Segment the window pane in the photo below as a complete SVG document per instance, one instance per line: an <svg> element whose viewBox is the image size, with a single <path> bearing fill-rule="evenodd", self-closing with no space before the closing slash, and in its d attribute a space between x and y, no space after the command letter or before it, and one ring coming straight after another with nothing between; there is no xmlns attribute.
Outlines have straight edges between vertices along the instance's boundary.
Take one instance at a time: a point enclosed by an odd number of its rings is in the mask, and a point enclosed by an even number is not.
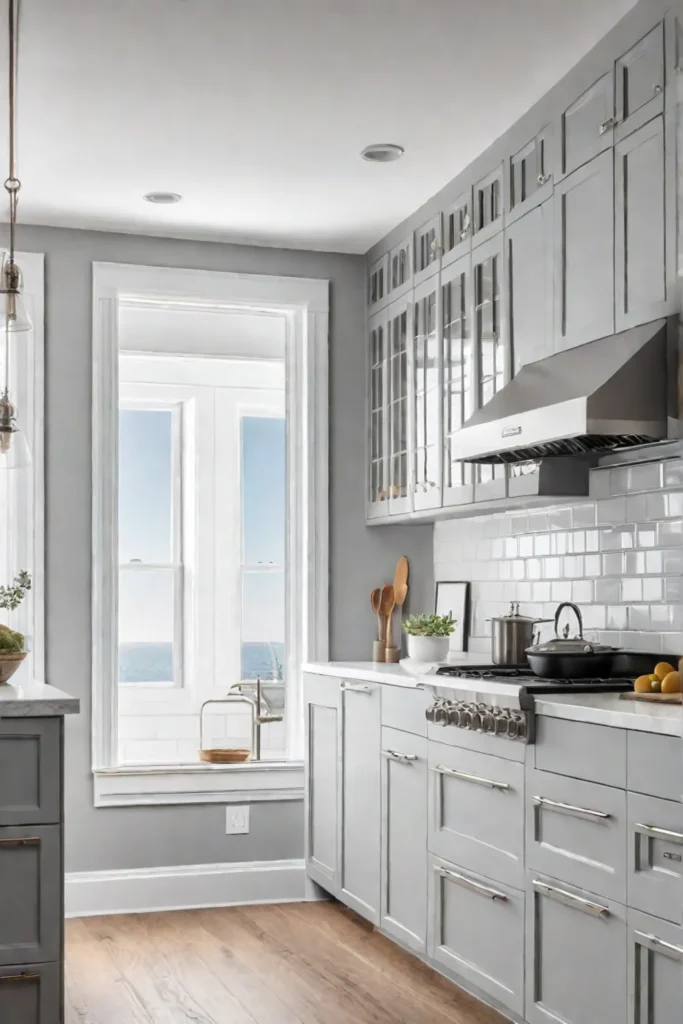
<svg viewBox="0 0 683 1024"><path fill-rule="evenodd" d="M119 409L119 561L124 562L139 561L157 563L168 563L172 561L172 481L173 459L173 419L171 410L124 409Z"/></svg>
<svg viewBox="0 0 683 1024"><path fill-rule="evenodd" d="M119 683L174 683L174 572L170 569L155 570L137 569L123 569L119 573Z"/></svg>
<svg viewBox="0 0 683 1024"><path fill-rule="evenodd" d="M281 571L274 572L244 571L242 583L242 633L241 658L243 679L284 679L285 637L285 574Z"/></svg>
<svg viewBox="0 0 683 1024"><path fill-rule="evenodd" d="M270 417L243 417L242 422L242 485L243 559L246 565L267 564L284 565L285 557L286 462L285 435L285 419Z"/></svg>

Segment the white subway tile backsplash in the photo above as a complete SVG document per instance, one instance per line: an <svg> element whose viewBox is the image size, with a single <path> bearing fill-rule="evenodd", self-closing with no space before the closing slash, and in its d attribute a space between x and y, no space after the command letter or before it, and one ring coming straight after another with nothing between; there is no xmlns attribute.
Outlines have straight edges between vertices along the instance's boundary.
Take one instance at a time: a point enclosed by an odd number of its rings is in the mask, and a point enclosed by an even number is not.
<svg viewBox="0 0 683 1024"><path fill-rule="evenodd" d="M601 578L594 581L595 595L595 600L603 604L618 603L621 599L621 582L619 579Z"/></svg>
<svg viewBox="0 0 683 1024"><path fill-rule="evenodd" d="M576 528L588 528L596 525L596 507L594 502L573 506L571 511L572 519L572 525Z"/></svg>
<svg viewBox="0 0 683 1024"><path fill-rule="evenodd" d="M513 515L511 518L511 533L513 536L524 535L529 532L528 515Z"/></svg>
<svg viewBox="0 0 683 1024"><path fill-rule="evenodd" d="M620 576L624 570L624 552L611 552L602 555L602 575L615 577Z"/></svg>
<svg viewBox="0 0 683 1024"><path fill-rule="evenodd" d="M642 579L638 578L625 578L621 580L621 602L625 602L641 601L643 598L642 583Z"/></svg>
<svg viewBox="0 0 683 1024"><path fill-rule="evenodd" d="M597 501L597 524L620 525L626 523L626 501L625 497L618 497L605 500Z"/></svg>
<svg viewBox="0 0 683 1024"><path fill-rule="evenodd" d="M663 570L665 574L683 574L683 549L675 549L663 552Z"/></svg>
<svg viewBox="0 0 683 1024"><path fill-rule="evenodd" d="M543 559L543 573L544 577L551 580L559 578L561 574L561 560L557 557L547 557Z"/></svg>
<svg viewBox="0 0 683 1024"><path fill-rule="evenodd" d="M663 471L664 479L663 483L665 488L678 487L683 487L683 459L666 460L663 465Z"/></svg>
<svg viewBox="0 0 683 1024"><path fill-rule="evenodd" d="M662 573L664 561L663 556L664 553L660 550L647 550L645 553L645 571L648 573Z"/></svg>
<svg viewBox="0 0 683 1024"><path fill-rule="evenodd" d="M593 577L600 576L601 572L601 556L596 554L596 555L590 554L585 556L584 564L585 568L585 575L588 577Z"/></svg>
<svg viewBox="0 0 683 1024"><path fill-rule="evenodd" d="M661 601L663 598L664 586L664 582L662 578L644 576L642 580L642 590L643 600L653 602Z"/></svg>
<svg viewBox="0 0 683 1024"><path fill-rule="evenodd" d="M569 508L552 509L547 513L549 526L551 530L562 530L566 531L571 529L573 525L572 518L572 510Z"/></svg>
<svg viewBox="0 0 683 1024"><path fill-rule="evenodd" d="M549 534L537 534L533 536L534 548L534 554L538 556L548 556L551 552L551 539Z"/></svg>
<svg viewBox="0 0 683 1024"><path fill-rule="evenodd" d="M534 553L533 536L524 536L519 538L518 543L518 553L520 558L530 558Z"/></svg>
<svg viewBox="0 0 683 1024"><path fill-rule="evenodd" d="M551 583L551 600L555 602L572 601L572 583L568 581L555 581Z"/></svg>
<svg viewBox="0 0 683 1024"><path fill-rule="evenodd" d="M532 586L533 600L536 602L549 602L551 599L551 583L548 581L540 581L538 582L534 582Z"/></svg>
<svg viewBox="0 0 683 1024"><path fill-rule="evenodd" d="M646 572L646 553L642 551L627 551L624 555L624 571L629 574L641 574Z"/></svg>
<svg viewBox="0 0 683 1024"><path fill-rule="evenodd" d="M665 515L670 518L681 517L683 516L683 492L672 492L664 495L665 501Z"/></svg>
<svg viewBox="0 0 683 1024"><path fill-rule="evenodd" d="M683 544L683 520L672 520L659 523L657 529L658 544L663 547L671 545Z"/></svg>
<svg viewBox="0 0 683 1024"><path fill-rule="evenodd" d="M683 603L683 577L677 576L665 578L664 596L666 600L672 602L678 602Z"/></svg>
<svg viewBox="0 0 683 1024"><path fill-rule="evenodd" d="M586 552L597 552L600 548L600 532L597 530L586 530Z"/></svg>
<svg viewBox="0 0 683 1024"><path fill-rule="evenodd" d="M576 604L591 603L594 599L594 588L597 581L589 580L574 580L571 585L571 600Z"/></svg>
<svg viewBox="0 0 683 1024"><path fill-rule="evenodd" d="M608 497L611 493L610 482L610 469L603 470L595 470L590 474L589 487L590 497L596 499Z"/></svg>
<svg viewBox="0 0 683 1024"><path fill-rule="evenodd" d="M635 604L628 607L628 628L631 630L649 630L651 626L650 611L650 606L646 605L637 605Z"/></svg>
<svg viewBox="0 0 683 1024"><path fill-rule="evenodd" d="M648 522L665 518L666 514L666 496L664 492L655 492L646 495L646 514L642 518L643 521Z"/></svg>
<svg viewBox="0 0 683 1024"><path fill-rule="evenodd" d="M626 497L626 521L630 523L636 523L646 521L648 517L648 510L647 506L650 495L644 494L635 494Z"/></svg>
<svg viewBox="0 0 683 1024"><path fill-rule="evenodd" d="M627 607L618 605L609 605L606 610L606 628L609 630L625 630L627 627Z"/></svg>
<svg viewBox="0 0 683 1024"><path fill-rule="evenodd" d="M653 524L636 528L636 546L640 548L647 548L656 546L657 542L657 529L655 524Z"/></svg>
<svg viewBox="0 0 683 1024"><path fill-rule="evenodd" d="M547 532L550 526L548 513L544 511L542 512L533 512L528 514L528 526L529 532L534 533Z"/></svg>
<svg viewBox="0 0 683 1024"><path fill-rule="evenodd" d="M538 558L531 558L526 563L526 576L528 580L540 580L542 577L542 561Z"/></svg>
<svg viewBox="0 0 683 1024"><path fill-rule="evenodd" d="M518 551L518 541L516 537L509 537L505 539L505 557L509 559L517 557Z"/></svg>

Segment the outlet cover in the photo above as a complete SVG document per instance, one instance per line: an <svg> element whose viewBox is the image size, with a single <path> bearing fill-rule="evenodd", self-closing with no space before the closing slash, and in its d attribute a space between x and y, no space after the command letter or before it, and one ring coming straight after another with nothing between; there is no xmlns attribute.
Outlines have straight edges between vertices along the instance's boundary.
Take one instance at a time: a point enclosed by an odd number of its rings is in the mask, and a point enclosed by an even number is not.
<svg viewBox="0 0 683 1024"><path fill-rule="evenodd" d="M226 807L226 835L246 834L249 833L249 805L231 806Z"/></svg>

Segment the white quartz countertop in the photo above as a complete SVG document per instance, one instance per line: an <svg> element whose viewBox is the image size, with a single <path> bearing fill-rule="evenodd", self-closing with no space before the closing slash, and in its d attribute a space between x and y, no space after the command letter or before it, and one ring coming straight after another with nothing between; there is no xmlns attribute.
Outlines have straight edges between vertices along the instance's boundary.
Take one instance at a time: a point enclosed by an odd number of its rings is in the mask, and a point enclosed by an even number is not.
<svg viewBox="0 0 683 1024"><path fill-rule="evenodd" d="M63 691L50 685L32 681L17 683L8 683L0 685L0 718L9 717L49 717L79 713L80 701Z"/></svg>
<svg viewBox="0 0 683 1024"><path fill-rule="evenodd" d="M434 671L420 671L418 667L414 672L409 672L400 664L387 664L371 662L353 662L340 661L334 662L307 663L303 665L303 671L315 674L377 682L406 687L416 687L425 682L437 683L437 678ZM481 664L485 657L480 654L464 653L448 663L466 666L467 665Z"/></svg>

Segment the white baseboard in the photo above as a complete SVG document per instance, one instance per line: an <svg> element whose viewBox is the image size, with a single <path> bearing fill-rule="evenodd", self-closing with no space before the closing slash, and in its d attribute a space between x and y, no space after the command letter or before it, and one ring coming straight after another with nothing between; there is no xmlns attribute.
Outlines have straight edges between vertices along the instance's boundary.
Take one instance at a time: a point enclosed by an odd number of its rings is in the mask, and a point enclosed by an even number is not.
<svg viewBox="0 0 683 1024"><path fill-rule="evenodd" d="M123 870L66 873L65 886L65 914L69 917L235 906L262 903L281 903L320 899L325 896L307 884L304 860L292 860L207 864Z"/></svg>

